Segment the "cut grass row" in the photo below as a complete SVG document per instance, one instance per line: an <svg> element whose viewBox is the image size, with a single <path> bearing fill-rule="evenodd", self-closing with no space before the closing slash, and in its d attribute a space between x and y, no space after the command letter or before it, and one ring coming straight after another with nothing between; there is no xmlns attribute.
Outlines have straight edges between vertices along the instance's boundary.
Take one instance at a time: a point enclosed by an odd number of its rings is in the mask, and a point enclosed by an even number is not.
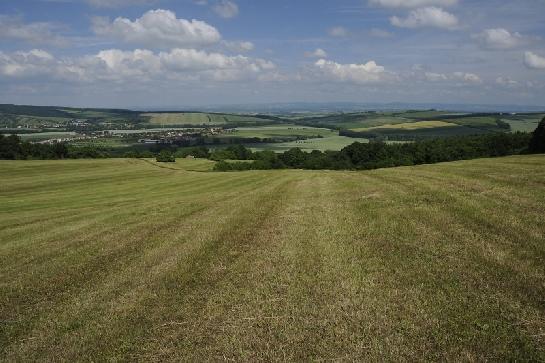
<svg viewBox="0 0 545 363"><path fill-rule="evenodd" d="M544 359L545 233L542 220L545 210L545 157L527 156L360 172L334 172L276 171L233 173L199 173L187 171L200 161L184 160L168 168L143 160L100 160L0 162L0 361L48 360L157 360L269 360L452 360L539 361Z"/></svg>

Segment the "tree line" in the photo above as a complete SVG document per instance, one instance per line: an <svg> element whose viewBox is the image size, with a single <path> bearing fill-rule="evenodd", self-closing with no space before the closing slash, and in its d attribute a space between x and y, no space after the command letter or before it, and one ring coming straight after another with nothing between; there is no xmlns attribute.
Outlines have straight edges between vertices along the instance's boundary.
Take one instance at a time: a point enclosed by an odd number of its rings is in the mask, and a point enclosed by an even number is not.
<svg viewBox="0 0 545 363"><path fill-rule="evenodd" d="M321 169L340 170L367 170L380 168L426 164L489 157L496 157L526 153L545 153L545 117L533 134L521 133L501 133L441 138L418 141L411 143L387 144L383 142L354 143L344 148L340 151L330 151L322 152L316 150L308 153L296 148L292 149L280 154L268 151L251 153L242 146L238 147L240 160L255 160L251 162L235 162L219 161L214 170L221 171L282 169L286 168L317 170Z"/></svg>
<svg viewBox="0 0 545 363"><path fill-rule="evenodd" d="M47 159L120 157L147 158L158 157L166 161L191 156L198 158L206 158L217 161L215 170L220 171L280 169L292 168L297 169L364 170L389 167L425 164L488 157L495 157L526 153L545 153L545 117L532 134L520 133L500 133L466 136L460 136L418 141L410 143L387 144L383 142L354 143L338 151L319 151L305 152L298 148L294 148L282 153L267 151L253 152L242 145L231 145L226 148L211 151L203 146L179 149L156 150L156 152L132 150L121 155L107 150L94 147L75 147L64 143L42 144L28 142L15 135L5 136L0 133L0 159Z"/></svg>

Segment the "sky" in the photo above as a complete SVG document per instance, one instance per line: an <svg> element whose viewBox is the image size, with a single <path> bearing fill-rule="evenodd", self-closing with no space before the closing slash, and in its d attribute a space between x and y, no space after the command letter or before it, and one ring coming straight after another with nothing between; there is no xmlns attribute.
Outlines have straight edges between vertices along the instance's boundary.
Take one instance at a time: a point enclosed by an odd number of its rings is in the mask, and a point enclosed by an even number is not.
<svg viewBox="0 0 545 363"><path fill-rule="evenodd" d="M1 0L0 5L0 103L94 107L195 107L208 105L292 102L316 102L498 104L545 106L545 0L252 0Z"/></svg>

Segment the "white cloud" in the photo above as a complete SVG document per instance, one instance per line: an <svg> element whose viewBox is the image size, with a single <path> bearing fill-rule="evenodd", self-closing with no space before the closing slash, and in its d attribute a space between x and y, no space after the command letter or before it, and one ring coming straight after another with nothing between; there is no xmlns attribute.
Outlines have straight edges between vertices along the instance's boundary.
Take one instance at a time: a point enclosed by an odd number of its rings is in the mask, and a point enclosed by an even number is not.
<svg viewBox="0 0 545 363"><path fill-rule="evenodd" d="M501 28L496 28L492 29L487 29L482 32L478 34L474 34L472 37L481 43L482 46L489 49L508 49L513 48L521 44L522 40L522 36L518 33L512 33L505 29Z"/></svg>
<svg viewBox="0 0 545 363"><path fill-rule="evenodd" d="M500 76L501 77L496 78L496 84L504 86L515 86L519 84L520 83L508 77L504 77Z"/></svg>
<svg viewBox="0 0 545 363"><path fill-rule="evenodd" d="M320 48L318 48L311 52L305 52L305 57L312 58L327 58L328 56L327 52L324 50Z"/></svg>
<svg viewBox="0 0 545 363"><path fill-rule="evenodd" d="M456 16L440 8L434 7L427 7L414 10L412 10L406 18L400 18L396 16L391 17L390 20L391 24L398 27L409 28L433 27L452 30L458 28L459 22Z"/></svg>
<svg viewBox="0 0 545 363"><path fill-rule="evenodd" d="M148 5L157 2L157 0L86 0L87 3L95 7L110 8L125 7L139 5Z"/></svg>
<svg viewBox="0 0 545 363"><path fill-rule="evenodd" d="M359 84L381 83L396 79L394 73L387 72L383 66L379 66L375 61L370 61L364 64L341 64L323 59L319 59L314 65L312 72L313 77L321 78L326 80L344 82L349 82Z"/></svg>
<svg viewBox="0 0 545 363"><path fill-rule="evenodd" d="M131 21L130 19L119 17L112 22L104 18L93 18L93 31L98 35L111 37L124 42L141 45L152 48L198 46L204 46L220 42L221 36L217 29L203 21L195 20L177 19L175 12L159 9L146 12L141 18Z"/></svg>
<svg viewBox="0 0 545 363"><path fill-rule="evenodd" d="M450 6L458 4L458 0L371 0L368 2L372 5L385 7L392 8L415 8L429 6Z"/></svg>
<svg viewBox="0 0 545 363"><path fill-rule="evenodd" d="M33 44L47 44L57 46L62 46L68 43L66 39L56 33L59 27L55 24L44 22L38 22L25 24L20 17L14 16L0 15L0 39L9 39L27 42Z"/></svg>
<svg viewBox="0 0 545 363"><path fill-rule="evenodd" d="M0 51L0 74L9 77L29 77L46 72L55 64L54 57L49 53L42 50L35 49L28 52L16 52L11 54L7 54Z"/></svg>
<svg viewBox="0 0 545 363"><path fill-rule="evenodd" d="M482 83L482 82L481 78L477 75L473 73L458 72L454 72L452 75L452 79L465 82L466 83Z"/></svg>
<svg viewBox="0 0 545 363"><path fill-rule="evenodd" d="M253 43L252 42L244 41L224 41L223 43L228 50L235 52L247 52L252 51L255 47Z"/></svg>
<svg viewBox="0 0 545 363"><path fill-rule="evenodd" d="M221 17L226 18L231 18L235 17L239 14L239 10L238 6L235 2L228 0L221 0L215 5L213 7L214 12Z"/></svg>
<svg viewBox="0 0 545 363"><path fill-rule="evenodd" d="M473 73L460 72L446 73L424 72L423 75L424 79L429 82L461 82L471 84L478 84L482 83L482 79L477 75Z"/></svg>
<svg viewBox="0 0 545 363"><path fill-rule="evenodd" d="M528 68L535 69L545 69L545 57L543 57L532 52L528 51L524 53L524 63Z"/></svg>
<svg viewBox="0 0 545 363"><path fill-rule="evenodd" d="M341 26L337 26L332 28L331 27L328 31L328 33L330 36L337 37L344 37L348 36L349 33L347 29Z"/></svg>
<svg viewBox="0 0 545 363"><path fill-rule="evenodd" d="M425 72L424 75L426 79L427 80L431 82L445 81L448 80L448 76L444 74L431 72Z"/></svg>
<svg viewBox="0 0 545 363"><path fill-rule="evenodd" d="M211 53L200 50L190 49L173 49L168 52L155 53L149 50L124 51L116 49L102 51L96 54L77 58L57 59L47 52L40 50L35 50L28 52L4 53L0 51L0 75L12 78L38 78L77 81L82 82L104 81L123 82L140 82L166 80L190 80L233 81L247 79L258 79L267 75L276 73L275 63L262 59L249 58L244 56L229 56L219 53Z"/></svg>

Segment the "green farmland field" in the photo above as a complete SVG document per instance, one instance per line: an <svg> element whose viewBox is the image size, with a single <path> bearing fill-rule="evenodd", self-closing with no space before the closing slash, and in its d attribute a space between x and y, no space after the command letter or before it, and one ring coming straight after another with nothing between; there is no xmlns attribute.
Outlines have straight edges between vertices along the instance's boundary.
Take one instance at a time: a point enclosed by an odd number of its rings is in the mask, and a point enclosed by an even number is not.
<svg viewBox="0 0 545 363"><path fill-rule="evenodd" d="M450 127L455 127L458 125L442 121L420 121L418 122L405 123L397 124L387 124L379 126L371 127L367 128L353 129L353 131L366 131L386 129L403 130L416 130L433 128Z"/></svg>
<svg viewBox="0 0 545 363"><path fill-rule="evenodd" d="M155 125L197 125L195 126L204 125L224 125L230 123L261 123L265 124L272 123L268 120L250 116L240 115L197 113L146 113L141 115L142 116L149 119L149 123Z"/></svg>
<svg viewBox="0 0 545 363"><path fill-rule="evenodd" d="M338 132L323 128L318 128L294 125L288 125L252 127L244 127L236 128L233 132L221 136L243 137L252 138L250 137L263 138L286 137L291 137L295 138L299 136L302 137L311 137L315 136L330 137L338 135Z"/></svg>
<svg viewBox="0 0 545 363"><path fill-rule="evenodd" d="M130 159L42 161L0 161L0 361L458 361L545 361L545 156L518 156L362 172L302 171L295 170L224 173L207 172L213 164L205 160L180 160L174 164L159 164L149 160Z"/></svg>
<svg viewBox="0 0 545 363"><path fill-rule="evenodd" d="M329 150L336 151L340 150L349 145L355 142L368 143L369 139L359 138L353 138L335 135L327 137L285 142L279 143L273 143L253 144L247 145L254 150L272 150L276 152L283 152L295 148L299 148L304 151L309 152L314 150L327 151Z"/></svg>

